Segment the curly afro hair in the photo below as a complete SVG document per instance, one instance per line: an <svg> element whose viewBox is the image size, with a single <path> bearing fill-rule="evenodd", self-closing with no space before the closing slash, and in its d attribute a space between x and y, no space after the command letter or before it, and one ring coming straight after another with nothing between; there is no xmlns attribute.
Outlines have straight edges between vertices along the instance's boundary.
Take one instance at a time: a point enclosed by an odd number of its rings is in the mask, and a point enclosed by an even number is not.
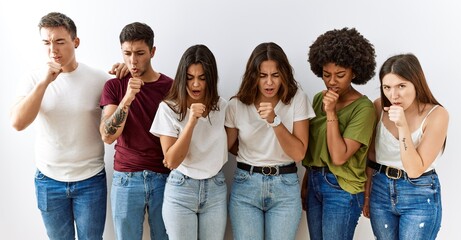
<svg viewBox="0 0 461 240"><path fill-rule="evenodd" d="M351 82L358 85L362 85L368 82L375 74L376 63L374 46L354 28L350 29L344 28L340 30L336 29L328 31L318 37L310 47L308 58L312 72L321 79L323 75L323 65L330 63L334 63L339 66L347 68L351 68L356 77Z"/></svg>

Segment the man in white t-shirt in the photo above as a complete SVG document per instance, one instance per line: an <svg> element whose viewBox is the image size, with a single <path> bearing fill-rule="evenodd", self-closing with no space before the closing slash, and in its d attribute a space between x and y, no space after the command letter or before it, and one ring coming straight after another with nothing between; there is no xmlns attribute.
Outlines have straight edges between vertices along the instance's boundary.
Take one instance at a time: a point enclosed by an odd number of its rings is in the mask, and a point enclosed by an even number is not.
<svg viewBox="0 0 461 240"><path fill-rule="evenodd" d="M36 123L37 128L35 152L35 161L37 169L35 177L35 182L37 201L49 239L75 239L75 225L77 230L78 239L102 239L106 216L106 198L107 194L106 175L104 167L104 145L98 130L101 113L98 103L104 83L110 76L102 71L96 70L76 61L75 51L80 42L74 22L63 13L51 12L41 18L38 26L43 44L49 58L46 67L32 73L29 78L24 81L19 90L17 103L13 107L11 113L12 126L19 131L28 127L32 122Z"/></svg>

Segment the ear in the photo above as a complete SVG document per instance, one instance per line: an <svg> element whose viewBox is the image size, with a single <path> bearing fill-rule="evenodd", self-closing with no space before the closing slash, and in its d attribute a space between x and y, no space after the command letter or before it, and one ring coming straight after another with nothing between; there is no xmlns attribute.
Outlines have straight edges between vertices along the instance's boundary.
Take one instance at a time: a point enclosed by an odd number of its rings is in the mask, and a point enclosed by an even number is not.
<svg viewBox="0 0 461 240"><path fill-rule="evenodd" d="M151 51L151 58L153 58L155 54L156 48L154 45Z"/></svg>
<svg viewBox="0 0 461 240"><path fill-rule="evenodd" d="M80 43L80 40L77 36L74 40L74 47L75 49L78 48L78 47Z"/></svg>

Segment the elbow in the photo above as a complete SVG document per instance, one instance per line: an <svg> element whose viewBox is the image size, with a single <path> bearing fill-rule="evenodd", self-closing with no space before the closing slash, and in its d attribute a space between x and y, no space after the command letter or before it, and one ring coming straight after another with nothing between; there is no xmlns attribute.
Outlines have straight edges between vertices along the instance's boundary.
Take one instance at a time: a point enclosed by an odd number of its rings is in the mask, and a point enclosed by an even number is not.
<svg viewBox="0 0 461 240"><path fill-rule="evenodd" d="M26 129L28 125L22 123L16 120L13 120L11 125L12 125L13 128L17 131L21 131L25 129L25 127Z"/></svg>
<svg viewBox="0 0 461 240"><path fill-rule="evenodd" d="M104 135L102 135L102 141L105 143L110 145L111 144L115 141L115 139Z"/></svg>
<svg viewBox="0 0 461 240"><path fill-rule="evenodd" d="M304 151L305 152L301 152L292 157L293 160L297 163L303 161L305 157L306 152Z"/></svg>
<svg viewBox="0 0 461 240"><path fill-rule="evenodd" d="M332 163L336 166L341 166L348 161L346 160L348 159L338 159L332 158Z"/></svg>

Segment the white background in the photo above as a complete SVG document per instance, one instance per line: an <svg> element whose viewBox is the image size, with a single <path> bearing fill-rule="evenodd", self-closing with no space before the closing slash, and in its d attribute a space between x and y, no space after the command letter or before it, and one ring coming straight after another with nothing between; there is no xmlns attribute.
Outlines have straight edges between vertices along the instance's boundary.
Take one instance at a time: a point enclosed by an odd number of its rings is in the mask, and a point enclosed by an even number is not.
<svg viewBox="0 0 461 240"><path fill-rule="evenodd" d="M9 110L14 100L14 90L22 75L45 62L37 25L40 18L51 11L60 11L72 18L76 23L81 43L76 52L77 60L107 71L113 63L122 61L118 36L123 26L134 21L146 22L154 29L157 50L153 63L154 69L173 77L181 55L191 45L200 43L205 44L213 51L217 60L220 79L219 88L221 96L227 99L237 92L248 56L256 45L262 42L272 41L278 43L285 51L295 71L295 76L311 99L315 93L324 89L323 82L311 73L307 59L308 48L318 35L335 28L355 27L374 44L377 56L378 71L384 60L394 54L412 52L420 59L430 86L435 96L450 111L450 122L447 148L437 168L442 184L443 214L442 226L438 239L456 239L459 232L460 199L459 194L460 160L455 155L459 147L461 108L455 106L459 103L461 39L460 29L461 17L461 3L455 0L436 1L420 0L394 0L378 1L356 0L347 1L333 0L314 1L238 0L207 0L183 1L175 0L87 1L59 1L45 0L31 1L18 0L0 2L0 67L1 71L0 106L0 239L46 239L45 230L36 203L33 180L34 171L33 146L34 126L20 132L13 131L9 121ZM354 239L373 239L369 220L361 217ZM379 95L379 80L376 75L368 84L357 88L373 100ZM106 166L110 185L112 173L113 146L106 145ZM304 213L299 227L297 239L308 239L306 221ZM114 239L113 227L109 208L106 224L105 239ZM226 167L226 175L230 184L235 162L232 157ZM76 128L80 127L69 122L69 127ZM305 170L300 168L300 177ZM225 237L231 239L229 231Z"/></svg>

